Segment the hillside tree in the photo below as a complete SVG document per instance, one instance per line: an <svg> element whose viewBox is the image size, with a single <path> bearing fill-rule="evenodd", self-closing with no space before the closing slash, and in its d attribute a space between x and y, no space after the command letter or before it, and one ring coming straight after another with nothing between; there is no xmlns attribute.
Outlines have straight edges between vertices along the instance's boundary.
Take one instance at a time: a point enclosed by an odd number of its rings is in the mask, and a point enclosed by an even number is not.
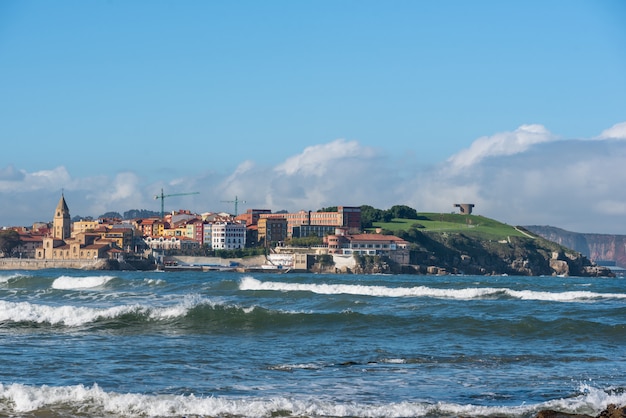
<svg viewBox="0 0 626 418"><path fill-rule="evenodd" d="M14 230L5 230L0 232L0 252L4 253L3 254L5 258L11 255L16 247L20 245L21 241L20 238L19 233Z"/></svg>
<svg viewBox="0 0 626 418"><path fill-rule="evenodd" d="M391 215L392 218L413 219L418 219L418 215L415 209L405 205L393 205L388 211Z"/></svg>

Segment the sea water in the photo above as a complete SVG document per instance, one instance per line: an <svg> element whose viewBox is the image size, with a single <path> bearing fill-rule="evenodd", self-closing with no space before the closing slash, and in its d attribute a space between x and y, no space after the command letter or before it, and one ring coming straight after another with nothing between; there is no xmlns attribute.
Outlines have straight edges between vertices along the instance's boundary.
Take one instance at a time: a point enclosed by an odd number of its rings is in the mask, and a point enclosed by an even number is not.
<svg viewBox="0 0 626 418"><path fill-rule="evenodd" d="M626 405L626 283L624 279L559 277L265 274L252 275L229 272L89 272L73 270L0 271L0 416L53 417L283 417L413 417L492 416L533 417L541 408L595 415L611 403Z"/></svg>

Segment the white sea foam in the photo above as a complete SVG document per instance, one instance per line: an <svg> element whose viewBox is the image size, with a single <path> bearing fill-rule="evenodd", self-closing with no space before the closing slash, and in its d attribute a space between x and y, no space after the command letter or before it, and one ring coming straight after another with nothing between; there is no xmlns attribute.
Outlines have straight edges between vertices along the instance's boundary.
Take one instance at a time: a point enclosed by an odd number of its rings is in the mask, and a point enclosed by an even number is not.
<svg viewBox="0 0 626 418"><path fill-rule="evenodd" d="M161 279L144 278L144 283L150 285L162 285L166 283L166 281Z"/></svg>
<svg viewBox="0 0 626 418"><path fill-rule="evenodd" d="M525 300L538 300L545 301L568 302L572 302L589 301L605 299L626 299L626 294L616 293L606 294L594 292L584 291L549 292L544 292L525 290L519 291L508 289L503 289L509 296Z"/></svg>
<svg viewBox="0 0 626 418"><path fill-rule="evenodd" d="M477 299L494 298L506 295L510 297L525 300L540 300L562 302L575 302L605 299L626 299L626 294L618 293L605 294L585 291L545 292L526 290L519 291L506 288L470 288L456 289L434 288L424 286L408 287L399 287L395 288L383 286L372 286L341 284L316 284L273 282L263 282L247 275L241 281L239 286L240 290L300 291L305 291L320 294L344 294L383 297L429 297L433 298L467 300Z"/></svg>
<svg viewBox="0 0 626 418"><path fill-rule="evenodd" d="M140 307L126 306L120 306L108 308L95 308L71 306L51 306L34 304L27 302L14 302L0 301L0 321L9 322L22 322L49 323L53 325L80 326L94 321L100 318L113 318L120 315L141 309Z"/></svg>
<svg viewBox="0 0 626 418"><path fill-rule="evenodd" d="M66 305L60 306L53 306L23 302L10 302L0 300L0 322L21 322L48 323L52 325L62 325L72 327L80 326L100 320L107 319L113 319L128 314L134 314L143 315L152 320L165 320L184 316L192 309L200 304L215 304L207 300L198 298L187 298L183 301L170 306L156 307L140 305L125 305L102 308Z"/></svg>
<svg viewBox="0 0 626 418"><path fill-rule="evenodd" d="M52 282L52 288L60 290L85 289L99 287L104 285L115 277L111 276L90 276L82 277L60 276Z"/></svg>
<svg viewBox="0 0 626 418"><path fill-rule="evenodd" d="M0 385L0 398L6 402L0 402L0 412L12 415L50 408L73 415L79 410L102 415L112 414L116 416L160 416L164 417L192 415L265 417L274 415L279 411L288 411L291 416L334 416L338 417L361 416L396 417L449 416L527 416L543 409L555 409L563 412L596 415L610 404L622 405L626 403L626 394L612 394L606 391L588 387L580 396L550 401L541 404L512 406L482 406L441 402L401 402L385 404L368 404L335 402L316 398L293 399L279 396L271 398L234 398L166 395L126 394L105 391L95 384L91 387L81 385L57 387L45 386L35 387L18 384Z"/></svg>
<svg viewBox="0 0 626 418"><path fill-rule="evenodd" d="M268 367L272 370L285 371L292 371L297 369L310 370L317 370L322 368L320 364L307 363L305 364L282 364Z"/></svg>
<svg viewBox="0 0 626 418"><path fill-rule="evenodd" d="M406 364L406 359L398 358L388 358L390 359L385 359L381 360L382 363L395 364Z"/></svg>

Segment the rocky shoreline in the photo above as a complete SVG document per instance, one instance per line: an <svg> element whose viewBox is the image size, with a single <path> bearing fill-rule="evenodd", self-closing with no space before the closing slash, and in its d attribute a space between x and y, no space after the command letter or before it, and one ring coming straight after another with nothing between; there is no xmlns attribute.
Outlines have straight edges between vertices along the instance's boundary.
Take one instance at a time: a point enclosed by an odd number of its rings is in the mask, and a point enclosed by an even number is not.
<svg viewBox="0 0 626 418"><path fill-rule="evenodd" d="M576 414L568 413L552 410L542 410L537 414L536 418L626 418L626 406L619 407L613 404L609 404L606 409L596 416L594 416L583 414Z"/></svg>

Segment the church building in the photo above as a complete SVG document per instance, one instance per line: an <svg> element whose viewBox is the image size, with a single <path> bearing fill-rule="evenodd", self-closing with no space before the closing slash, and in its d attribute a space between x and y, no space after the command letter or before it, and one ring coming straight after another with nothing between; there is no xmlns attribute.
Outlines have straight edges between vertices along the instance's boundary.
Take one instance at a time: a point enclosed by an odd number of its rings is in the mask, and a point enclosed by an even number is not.
<svg viewBox="0 0 626 418"><path fill-rule="evenodd" d="M66 202L63 193L57 205L55 212L53 220L53 237L63 240L67 239L71 237L71 219L69 209Z"/></svg>
<svg viewBox="0 0 626 418"><path fill-rule="evenodd" d="M36 259L50 260L90 260L111 258L119 253L119 249L115 248L115 244L108 240L103 240L99 234L81 232L73 236L71 232L71 220L69 208L62 193L54 214L52 231L49 236L43 238L43 246L36 249L35 256Z"/></svg>

